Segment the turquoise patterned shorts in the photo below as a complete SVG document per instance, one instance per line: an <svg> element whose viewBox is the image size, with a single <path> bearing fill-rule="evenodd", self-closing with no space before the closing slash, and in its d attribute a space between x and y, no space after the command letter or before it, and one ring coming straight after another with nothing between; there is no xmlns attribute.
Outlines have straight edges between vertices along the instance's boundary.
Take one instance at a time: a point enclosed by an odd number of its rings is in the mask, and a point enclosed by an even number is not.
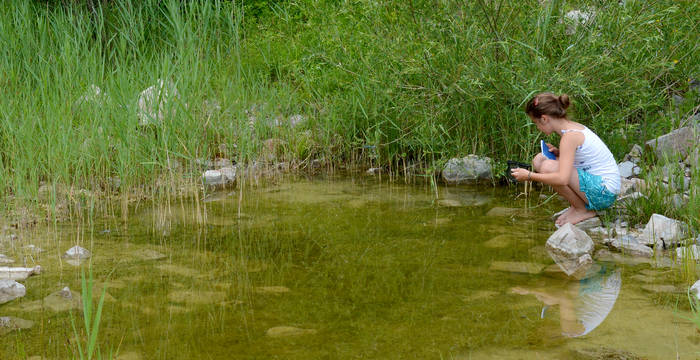
<svg viewBox="0 0 700 360"><path fill-rule="evenodd" d="M581 169L577 169L580 189L586 196L588 203L585 209L592 210L602 210L608 208L615 202L617 195L609 191L603 184L602 177L600 176L591 174Z"/></svg>

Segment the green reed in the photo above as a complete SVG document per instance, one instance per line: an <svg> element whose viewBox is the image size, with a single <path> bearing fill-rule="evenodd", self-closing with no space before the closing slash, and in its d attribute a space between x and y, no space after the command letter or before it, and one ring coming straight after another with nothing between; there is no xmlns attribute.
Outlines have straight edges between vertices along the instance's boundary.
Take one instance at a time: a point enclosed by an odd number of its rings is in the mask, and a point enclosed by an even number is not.
<svg viewBox="0 0 700 360"><path fill-rule="evenodd" d="M0 100L0 193L32 202L42 182L105 192L175 192L184 174L187 183L196 184L200 173L194 161L222 156L244 163L266 159L264 139L276 138L282 140L274 155L303 169L315 158L334 164L354 162L399 168L414 164L423 169L435 168L451 156L475 153L492 157L499 165L508 159L528 160L534 154L539 136L522 111L522 105L535 92L547 90L574 95L575 118L597 130L619 158L634 144L672 129L676 123L658 112L665 109L672 94L687 91L689 78L697 73L697 1L669 1L643 2L551 1L544 7L534 0L519 2L404 1L341 3L307 0L292 2L257 2L254 7L237 2L122 1L98 2L93 9L80 3L46 4L13 1L0 5L0 70L4 92ZM139 127L136 113L138 94L161 79L172 82L181 96L166 103L167 119L157 126ZM567 10L596 8L594 19L567 36ZM275 119L286 119L295 114L304 114L308 122L296 128L275 124ZM97 100L79 101L93 83L108 95ZM118 190L109 181L116 176L122 181Z"/></svg>

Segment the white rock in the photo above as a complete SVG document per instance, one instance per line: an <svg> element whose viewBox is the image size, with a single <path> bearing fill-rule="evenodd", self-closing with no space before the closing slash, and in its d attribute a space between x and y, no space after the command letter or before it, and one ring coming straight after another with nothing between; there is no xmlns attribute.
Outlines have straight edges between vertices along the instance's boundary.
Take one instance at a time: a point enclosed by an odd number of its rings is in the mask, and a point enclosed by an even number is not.
<svg viewBox="0 0 700 360"><path fill-rule="evenodd" d="M149 87L140 93L138 101L138 111L139 125L143 126L151 124L158 124L162 122L166 116L172 116L175 112L174 105L169 102L180 97L174 83L168 81L167 85L162 79L158 79L156 84Z"/></svg>
<svg viewBox="0 0 700 360"><path fill-rule="evenodd" d="M206 170L203 175L204 183L207 185L221 185L224 183L223 174L218 170Z"/></svg>
<svg viewBox="0 0 700 360"><path fill-rule="evenodd" d="M566 223L550 236L546 243L546 249L551 252L569 259L575 259L585 254L592 254L594 248L594 244L591 238L582 230L569 223Z"/></svg>
<svg viewBox="0 0 700 360"><path fill-rule="evenodd" d="M226 184L235 182L236 178L237 171L237 167L235 166L227 166L229 167L224 167L218 170L223 175L223 179Z"/></svg>
<svg viewBox="0 0 700 360"><path fill-rule="evenodd" d="M41 266L36 266L32 268L20 267L0 267L0 279L11 280L24 280L30 276L36 274L40 274L42 269Z"/></svg>
<svg viewBox="0 0 700 360"><path fill-rule="evenodd" d="M9 264L14 263L14 260L10 258L3 254L0 254L0 264Z"/></svg>
<svg viewBox="0 0 700 360"><path fill-rule="evenodd" d="M684 237L687 226L683 223L677 220L671 219L659 214L653 214L643 231L640 238L641 242L646 245L650 245L662 247L677 243Z"/></svg>
<svg viewBox="0 0 700 360"><path fill-rule="evenodd" d="M626 161L619 164L618 167L621 176L625 178L629 178L635 175L638 175L641 171L641 169L634 163L630 161Z"/></svg>
<svg viewBox="0 0 700 360"><path fill-rule="evenodd" d="M63 254L63 257L69 259L86 259L90 257L91 255L90 251L81 247L76 245L68 250Z"/></svg>
<svg viewBox="0 0 700 360"><path fill-rule="evenodd" d="M643 257L651 258L653 255L653 249L639 242L639 240L633 236L625 235L615 239L609 242L609 245L617 250L629 255Z"/></svg>
<svg viewBox="0 0 700 360"><path fill-rule="evenodd" d="M26 288L21 284L13 280L4 280L0 280L0 304L8 302L17 298L25 296L26 292Z"/></svg>
<svg viewBox="0 0 700 360"><path fill-rule="evenodd" d="M690 288L690 290L691 294L695 294L696 298L699 300L700 300L700 280L697 280Z"/></svg>
<svg viewBox="0 0 700 360"><path fill-rule="evenodd" d="M694 244L688 247L682 247L676 248L676 253L678 260L682 260L686 259L695 261L700 260L700 247Z"/></svg>

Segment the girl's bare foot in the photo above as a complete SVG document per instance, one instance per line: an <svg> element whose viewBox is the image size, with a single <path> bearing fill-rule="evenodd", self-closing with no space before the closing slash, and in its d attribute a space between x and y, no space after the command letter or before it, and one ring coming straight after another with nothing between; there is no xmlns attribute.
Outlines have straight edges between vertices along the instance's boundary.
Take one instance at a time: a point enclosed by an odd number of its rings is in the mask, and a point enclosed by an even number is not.
<svg viewBox="0 0 700 360"><path fill-rule="evenodd" d="M557 218L555 222L556 225L560 226L568 222L567 220L567 216L569 215L572 210L572 206L567 209L558 217Z"/></svg>
<svg viewBox="0 0 700 360"><path fill-rule="evenodd" d="M585 209L577 209L573 208L569 210L571 211L567 211L567 215L566 222L573 225L578 223L582 221L596 216L595 211Z"/></svg>

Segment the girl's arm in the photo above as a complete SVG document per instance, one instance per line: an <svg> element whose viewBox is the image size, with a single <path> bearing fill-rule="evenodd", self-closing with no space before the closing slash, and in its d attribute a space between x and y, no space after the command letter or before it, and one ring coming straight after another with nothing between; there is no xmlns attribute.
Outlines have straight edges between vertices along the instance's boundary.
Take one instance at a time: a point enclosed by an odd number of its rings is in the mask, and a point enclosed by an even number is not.
<svg viewBox="0 0 700 360"><path fill-rule="evenodd" d="M531 173L530 176L531 180L538 181L550 185L560 186L569 184L571 178L571 174L574 168L574 160L576 148L583 143L585 138L583 134L579 132L568 132L563 135L560 142L558 163L559 167L558 172L552 173Z"/></svg>

